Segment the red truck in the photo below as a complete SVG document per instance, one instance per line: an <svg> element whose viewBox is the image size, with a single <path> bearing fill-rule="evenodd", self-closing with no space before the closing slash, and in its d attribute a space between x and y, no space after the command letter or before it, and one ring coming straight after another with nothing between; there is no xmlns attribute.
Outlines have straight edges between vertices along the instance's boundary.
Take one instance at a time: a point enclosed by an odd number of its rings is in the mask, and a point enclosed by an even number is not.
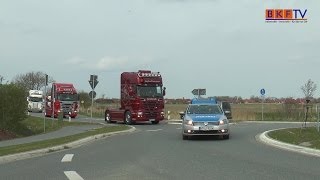
<svg viewBox="0 0 320 180"><path fill-rule="evenodd" d="M107 108L105 112L105 121L109 123L116 122L123 122L126 124L132 124L136 122L150 122L153 124L157 124L164 119L164 103L165 87L163 87L162 77L159 72L152 72L149 70L140 70L137 72L123 72L121 75L121 87L120 85L121 100L120 98L121 105L119 109L111 109Z"/></svg>
<svg viewBox="0 0 320 180"><path fill-rule="evenodd" d="M58 115L58 113L63 112L63 116L69 115L71 118L75 118L77 116L79 107L79 95L78 95L76 90L73 85L74 84L66 83L52 83L51 92L50 90L50 95L48 95L46 99L45 112L45 116L48 117L54 116L56 118Z"/></svg>

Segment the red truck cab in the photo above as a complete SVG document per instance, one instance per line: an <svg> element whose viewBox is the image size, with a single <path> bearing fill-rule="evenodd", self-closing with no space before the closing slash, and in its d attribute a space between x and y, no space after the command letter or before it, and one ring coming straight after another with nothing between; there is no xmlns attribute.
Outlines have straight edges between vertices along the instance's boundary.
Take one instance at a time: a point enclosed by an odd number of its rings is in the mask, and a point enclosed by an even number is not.
<svg viewBox="0 0 320 180"><path fill-rule="evenodd" d="M105 121L109 123L116 122L123 122L127 124L131 124L137 122L150 122L153 124L157 124L164 119L164 103L165 87L163 87L162 77L159 72L152 72L148 70L140 70L137 72L123 72L121 75L121 87L120 85L121 100L120 98L121 105L119 109L111 109L107 108L105 112Z"/></svg>
<svg viewBox="0 0 320 180"><path fill-rule="evenodd" d="M73 85L74 84L66 83L52 83L52 85L50 95L47 96L45 106L45 115L46 117L50 117L54 116L55 119L58 115L58 113L62 112L64 117L65 116L71 116L69 117L74 118L78 115L79 103L79 97L76 90Z"/></svg>

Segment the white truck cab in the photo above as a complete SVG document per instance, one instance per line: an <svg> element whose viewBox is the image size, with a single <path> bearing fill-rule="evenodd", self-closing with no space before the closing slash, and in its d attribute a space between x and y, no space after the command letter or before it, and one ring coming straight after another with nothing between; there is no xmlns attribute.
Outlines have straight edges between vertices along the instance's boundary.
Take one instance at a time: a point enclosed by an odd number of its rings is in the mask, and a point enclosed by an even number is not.
<svg viewBox="0 0 320 180"><path fill-rule="evenodd" d="M42 112L43 110L44 104L43 91L39 90L29 90L29 96L27 97L28 107L28 111L31 112Z"/></svg>

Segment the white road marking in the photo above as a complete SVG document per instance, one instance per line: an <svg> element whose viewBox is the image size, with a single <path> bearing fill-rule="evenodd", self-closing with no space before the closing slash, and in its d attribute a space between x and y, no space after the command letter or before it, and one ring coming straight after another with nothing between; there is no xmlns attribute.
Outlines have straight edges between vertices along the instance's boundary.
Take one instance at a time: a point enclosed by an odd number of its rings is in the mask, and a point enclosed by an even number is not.
<svg viewBox="0 0 320 180"><path fill-rule="evenodd" d="M64 171L64 173L67 177L69 180L85 180L75 171Z"/></svg>
<svg viewBox="0 0 320 180"><path fill-rule="evenodd" d="M179 128L175 128L178 129L182 129L180 126Z"/></svg>
<svg viewBox="0 0 320 180"><path fill-rule="evenodd" d="M71 162L74 155L75 154L67 154L62 158L61 162Z"/></svg>
<svg viewBox="0 0 320 180"><path fill-rule="evenodd" d="M147 130L148 132L152 132L161 131L163 129L157 129L153 130Z"/></svg>
<svg viewBox="0 0 320 180"><path fill-rule="evenodd" d="M183 123L175 122L170 122L167 124L177 125L181 125Z"/></svg>

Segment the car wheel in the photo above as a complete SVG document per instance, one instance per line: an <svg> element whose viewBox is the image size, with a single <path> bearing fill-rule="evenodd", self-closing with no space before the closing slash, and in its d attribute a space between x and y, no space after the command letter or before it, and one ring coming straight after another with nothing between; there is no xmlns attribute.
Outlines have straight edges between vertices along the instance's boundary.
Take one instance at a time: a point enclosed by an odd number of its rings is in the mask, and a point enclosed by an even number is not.
<svg viewBox="0 0 320 180"><path fill-rule="evenodd" d="M129 112L128 110L125 114L125 124L130 125L132 124L132 118L130 110Z"/></svg>
<svg viewBox="0 0 320 180"><path fill-rule="evenodd" d="M184 135L182 135L183 139L184 140L188 140L188 136Z"/></svg>
<svg viewBox="0 0 320 180"><path fill-rule="evenodd" d="M227 135L223 135L223 139L229 139L229 134Z"/></svg>

